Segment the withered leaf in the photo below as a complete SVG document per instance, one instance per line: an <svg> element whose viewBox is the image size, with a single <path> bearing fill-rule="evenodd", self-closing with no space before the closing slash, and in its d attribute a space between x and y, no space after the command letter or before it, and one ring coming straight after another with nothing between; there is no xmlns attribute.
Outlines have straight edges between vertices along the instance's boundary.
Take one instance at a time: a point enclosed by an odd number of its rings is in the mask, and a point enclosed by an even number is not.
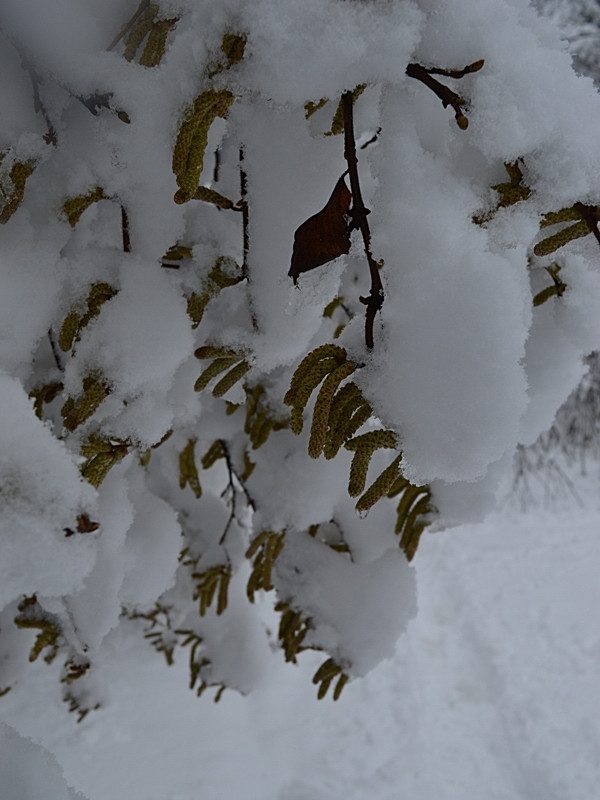
<svg viewBox="0 0 600 800"><path fill-rule="evenodd" d="M347 217L349 213L352 196L346 185L343 174L338 181L327 203L323 209L305 221L295 232L291 265L288 275L293 278L295 285L300 274L325 264L350 251L350 237Z"/></svg>

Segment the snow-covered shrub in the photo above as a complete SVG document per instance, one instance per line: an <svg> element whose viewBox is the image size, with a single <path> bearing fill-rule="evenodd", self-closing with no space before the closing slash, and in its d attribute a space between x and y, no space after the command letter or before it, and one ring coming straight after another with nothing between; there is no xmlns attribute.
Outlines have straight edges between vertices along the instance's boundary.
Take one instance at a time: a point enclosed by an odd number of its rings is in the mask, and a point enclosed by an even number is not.
<svg viewBox="0 0 600 800"><path fill-rule="evenodd" d="M61 658L64 697L80 719L104 698L98 656L115 630L141 632L167 662L189 657L191 687L199 693L209 686L249 692L259 681L272 636L292 663L306 647L323 651L324 661L314 676L319 695L338 696L348 678L363 675L392 653L399 635L416 612L415 554L422 533L479 518L491 510L510 477L515 450L540 436L586 369L581 357L600 343L598 250L600 209L599 102L591 81L577 76L557 35L523 0L373 0L174 0L136 5L128 0L5 0L0 9L2 70L0 139L1 239L0 391L2 395L0 690L27 678L22 661ZM275 613L280 620L273 635L263 623Z"/></svg>

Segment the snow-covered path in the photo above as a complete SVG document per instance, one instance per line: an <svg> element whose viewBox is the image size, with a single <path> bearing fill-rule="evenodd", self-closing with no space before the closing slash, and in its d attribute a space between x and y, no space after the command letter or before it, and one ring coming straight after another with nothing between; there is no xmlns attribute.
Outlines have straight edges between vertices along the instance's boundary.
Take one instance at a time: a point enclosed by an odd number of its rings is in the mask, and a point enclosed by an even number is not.
<svg viewBox="0 0 600 800"><path fill-rule="evenodd" d="M106 706L77 725L57 699L52 668L34 665L39 679L3 698L2 719L55 753L68 781L92 800L126 797L136 800L352 800L463 800L468 797L499 800L592 800L600 782L600 624L600 551L597 545L599 511L592 501L589 507L525 516L498 516L484 525L465 527L425 538L418 555L419 613L398 645L397 657L346 688L339 702L317 701L310 677L321 658L306 653L297 668L283 664L280 653L274 653L263 687L246 699L227 691L216 706L207 695L198 700L187 688L187 665L182 658L170 669L143 641L113 639L104 651L106 680L111 687Z"/></svg>

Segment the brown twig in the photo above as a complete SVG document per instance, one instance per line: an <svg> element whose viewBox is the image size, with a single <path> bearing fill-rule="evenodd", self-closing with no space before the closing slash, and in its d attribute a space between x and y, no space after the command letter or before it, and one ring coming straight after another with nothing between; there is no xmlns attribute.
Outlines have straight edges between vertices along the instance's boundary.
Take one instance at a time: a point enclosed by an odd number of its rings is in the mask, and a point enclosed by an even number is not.
<svg viewBox="0 0 600 800"><path fill-rule="evenodd" d="M224 543L231 524L236 518L236 503L237 489L234 481L234 477L245 496L247 505L254 511L256 506L244 483L233 466L228 446L225 440L220 440L226 463L229 479L222 496L229 492L231 499L231 512L225 528L219 542L220 546Z"/></svg>
<svg viewBox="0 0 600 800"><path fill-rule="evenodd" d="M600 245L600 232L598 228L598 222L600 219L600 211L599 207L586 205L580 202L576 202L573 207L580 213L582 218L587 225L590 231L594 236Z"/></svg>
<svg viewBox="0 0 600 800"><path fill-rule="evenodd" d="M481 59L460 70L446 70L438 68L426 68L416 63L409 64L406 69L407 75L420 81L430 88L440 99L444 108L449 105L455 110L455 116L458 126L463 130L468 127L468 120L463 112L463 108L466 104L466 100L433 77L434 74L458 79L481 69L485 61Z"/></svg>
<svg viewBox="0 0 600 800"><path fill-rule="evenodd" d="M250 281L248 264L249 244L249 209L247 197L247 174L243 166L244 158L244 149L242 145L239 150L240 180L240 188L241 198L237 206L232 210L241 210L242 214L243 242L242 280ZM249 293L249 309L254 332L259 332L260 328L250 295Z"/></svg>
<svg viewBox="0 0 600 800"><path fill-rule="evenodd" d="M368 297L359 297L360 301L366 306L365 335L367 349L372 349L374 345L373 329L376 313L380 310L384 300L384 294L377 263L374 259L370 247L371 236L367 216L371 211L364 207L358 175L356 149L353 121L353 92L345 92L342 97L344 116L344 140L345 150L344 155L348 165L351 193L353 198L350 213L352 220L351 227L360 230L363 240L371 277L371 289Z"/></svg>
<svg viewBox="0 0 600 800"><path fill-rule="evenodd" d="M122 236L123 240L123 251L127 253L131 252L131 246L129 228L129 224L128 215L124 205L121 205Z"/></svg>
<svg viewBox="0 0 600 800"><path fill-rule="evenodd" d="M248 280L248 263L249 241L249 214L247 198L247 175L243 167L244 155L244 148L240 147L239 152L240 174L240 187L241 199L239 204L243 215L242 219L243 225L243 251L242 278Z"/></svg>
<svg viewBox="0 0 600 800"><path fill-rule="evenodd" d="M56 364L59 371L64 372L65 368L62 363L60 355L54 337L52 329L48 329L48 335L49 341L54 359Z"/></svg>

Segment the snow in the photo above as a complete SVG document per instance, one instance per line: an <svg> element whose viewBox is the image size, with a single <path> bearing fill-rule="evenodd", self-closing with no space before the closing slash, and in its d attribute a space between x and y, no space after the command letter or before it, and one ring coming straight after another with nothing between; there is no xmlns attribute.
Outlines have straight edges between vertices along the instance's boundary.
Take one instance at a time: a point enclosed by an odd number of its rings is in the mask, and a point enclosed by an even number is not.
<svg viewBox="0 0 600 800"><path fill-rule="evenodd" d="M76 518L83 513L94 514L96 498L93 489L81 479L75 462L62 443L56 440L47 426L34 416L31 403L17 380L0 373L0 434L3 444L0 456L0 495L2 502L0 546L0 603L2 607L17 597L37 592L48 595L68 594L79 588L94 562L96 538L77 537L78 541L70 543L65 536L65 528L76 528Z"/></svg>
<svg viewBox="0 0 600 800"><path fill-rule="evenodd" d="M591 543L599 510L590 487L584 505L564 505L518 517L510 509L515 454L542 435L585 372L584 356L600 347L598 241L591 234L542 259L532 248L548 234L542 215L577 203L598 204L600 100L591 81L574 73L567 45L525 0L411 0L381 3L329 0L163 0L158 19L172 21L161 62L151 67L125 59L117 33L136 10L135 0L5 0L0 5L0 121L0 713L13 728L54 753L69 782L92 800L113 796L274 798L496 797L589 800L596 777L597 692L591 678L598 647L594 625L596 558ZM351 458L345 448L332 460L307 455L311 416L325 413L313 394L306 406L302 435L292 433L284 400L295 370L311 350L326 345L357 366L351 377L373 411L361 432L385 428L398 446L373 455L367 485L397 456L405 477L431 494L427 530L412 566L397 544L396 503L383 498L361 518L347 489ZM323 207L347 166L344 136L330 134L340 95L366 83L353 105L359 176L371 233L371 263L356 230L349 253L301 275L296 288L288 276L295 231ZM337 703L317 703L311 677L327 658L352 679ZM297 666L283 667L281 603L307 628ZM229 198L229 209L173 194L196 169L206 133L199 185ZM386 297L373 325L374 348L365 336L365 306L375 261ZM197 378L224 363L245 375L218 398L223 371L196 392ZM560 266L565 292L534 308L532 299L551 282L550 265ZM405 70L418 62L439 78L446 101ZM224 101L215 123L199 114L198 97ZM521 199L508 205L500 187L519 172ZM88 195L97 198L75 221L65 204ZM5 731L7 743L37 763L41 754ZM188 690L189 683L223 699L216 707ZM227 36L245 55L225 66ZM216 600L206 603L211 579L220 581ZM62 333L78 317L72 342ZM326 231L312 246L331 247ZM246 591L251 574L263 588ZM307 120L308 103L321 105Z"/></svg>
<svg viewBox="0 0 600 800"><path fill-rule="evenodd" d="M387 800L408 795L418 800L484 797L494 800L590 800L598 788L600 696L596 677L600 643L598 632L597 463L591 471L583 509L571 501L520 515L507 509L485 523L426 537L418 553L419 610L399 642L395 656L362 679L347 685L339 701L317 701L310 678L323 655L303 653L297 666L286 665L278 652L264 662L261 684L247 698L226 691L217 705L208 693L198 700L188 691L185 653L170 667L140 639L115 631L101 657L112 702L77 725L58 700L51 669L41 664L29 689L19 688L2 698L3 718L23 735L31 736L55 754L69 782L91 800L126 794L150 800L191 800L200 794L208 800L236 797L242 800L334 800L338 798Z"/></svg>
<svg viewBox="0 0 600 800"><path fill-rule="evenodd" d="M4 800L27 800L42 796L47 800L85 800L84 796L70 790L63 778L61 769L53 756L38 745L19 735L8 726L0 722L0 789Z"/></svg>

